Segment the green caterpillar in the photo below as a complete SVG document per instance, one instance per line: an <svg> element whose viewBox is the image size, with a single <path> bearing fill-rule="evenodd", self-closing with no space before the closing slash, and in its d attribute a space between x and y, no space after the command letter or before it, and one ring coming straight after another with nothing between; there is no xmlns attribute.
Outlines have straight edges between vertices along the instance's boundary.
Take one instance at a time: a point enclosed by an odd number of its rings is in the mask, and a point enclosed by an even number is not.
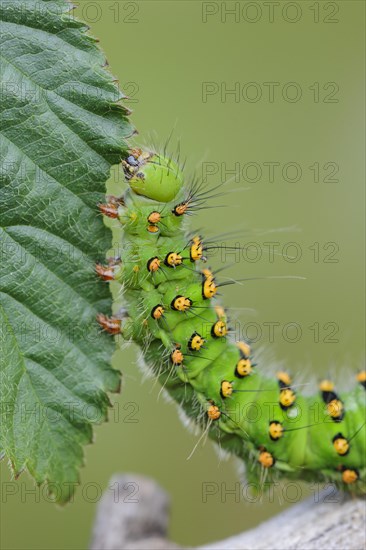
<svg viewBox="0 0 366 550"><path fill-rule="evenodd" d="M249 463L248 474L250 482L257 484L282 478L331 482L356 494L364 494L366 487L366 435L365 430L366 390L366 370L356 373L356 384L352 391L337 393L331 380L322 380L317 393L310 397L299 394L288 373L280 372L274 377L265 376L266 365L255 364L250 346L244 342L234 342L229 333L227 315L215 296L220 285L205 264L205 240L186 231L186 222L189 214L206 200L210 191L201 190L198 184L187 185L177 162L157 154L133 148L122 163L129 188L122 197L109 197L108 202L98 206L103 214L119 220L123 227L122 253L120 258L111 259L108 265L97 264L97 274L106 281L116 280L122 284L126 309L118 316L110 317L100 314L97 319L102 328L112 334L122 334L126 340L133 340L142 348L145 362L169 393L184 410L187 416L199 422L205 432L224 448Z"/></svg>

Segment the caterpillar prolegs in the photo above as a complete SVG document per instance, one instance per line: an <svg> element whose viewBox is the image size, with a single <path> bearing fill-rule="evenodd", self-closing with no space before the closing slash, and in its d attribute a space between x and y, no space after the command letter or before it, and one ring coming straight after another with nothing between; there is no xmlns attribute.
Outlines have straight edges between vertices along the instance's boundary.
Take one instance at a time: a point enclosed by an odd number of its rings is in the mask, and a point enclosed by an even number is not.
<svg viewBox="0 0 366 550"><path fill-rule="evenodd" d="M118 316L110 317L100 314L97 319L102 328L112 334L122 334L125 339L134 341L141 347L145 362L189 418L197 420L207 435L218 442L222 448L238 456L248 464L247 474L251 482L272 481L284 478L312 481L329 481L356 494L364 494L366 487L366 371L355 372L355 385L351 391L338 392L331 380L322 380L314 396L303 396L288 372L278 372L274 378L266 374L266 365L255 362L250 345L245 342L235 342L230 333L228 318L216 295L220 284L211 270L207 268L205 238L187 231L186 224L189 215L218 190L202 188L198 183L186 183L181 169L176 161L159 154L132 149L122 164L129 187L122 197L110 197L98 207L104 215L117 219L123 226L122 256L110 260L108 265L96 265L97 274L106 281L119 281L123 287L125 308Z"/></svg>

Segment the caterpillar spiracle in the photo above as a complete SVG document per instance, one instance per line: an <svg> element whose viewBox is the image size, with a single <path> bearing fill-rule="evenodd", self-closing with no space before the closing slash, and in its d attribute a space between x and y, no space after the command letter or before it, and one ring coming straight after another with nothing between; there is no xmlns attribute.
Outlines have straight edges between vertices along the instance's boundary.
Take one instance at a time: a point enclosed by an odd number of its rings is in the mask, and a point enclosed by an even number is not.
<svg viewBox="0 0 366 550"><path fill-rule="evenodd" d="M105 216L117 219L123 226L121 256L109 260L108 265L97 264L96 271L104 281L117 281L122 284L125 307L119 315L109 317L100 313L97 319L102 328L113 335L121 334L128 341L135 341L142 350L145 362L175 401L182 407L189 418L198 421L203 430L223 448L251 465L246 471L250 481L258 484L266 477L266 483L282 478L334 483L337 487L362 495L366 489L366 370L354 372L354 389L339 393L331 380L322 380L313 396L302 395L288 372L279 372L274 376L266 375L266 365L256 363L250 345L243 341L235 342L230 333L228 315L216 296L220 283L207 265L205 239L200 235L189 232L185 226L190 213L204 202L215 191L202 189L197 183L186 183L177 161L165 156L135 148L130 150L122 163L128 188L122 197L108 197L107 202L98 206ZM272 407L262 407L260 418L255 422L248 421L250 414L241 415L240 411L260 406L265 400Z"/></svg>

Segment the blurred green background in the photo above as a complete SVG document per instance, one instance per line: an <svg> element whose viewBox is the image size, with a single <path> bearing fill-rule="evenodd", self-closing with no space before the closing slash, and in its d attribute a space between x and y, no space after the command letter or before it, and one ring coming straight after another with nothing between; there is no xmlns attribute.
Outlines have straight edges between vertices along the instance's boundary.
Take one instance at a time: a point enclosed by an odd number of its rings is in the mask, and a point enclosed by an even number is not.
<svg viewBox="0 0 366 550"><path fill-rule="evenodd" d="M208 184L215 185L231 177L234 169L241 174L225 187L235 191L211 204L226 204L227 208L204 210L191 220L196 227L204 227L207 235L243 229L242 243L257 243L239 262L234 254L222 259L233 264L222 276L239 277L283 275L302 275L306 280L259 280L225 288L225 303L234 309L241 335L259 339L255 347L264 349L261 367L271 371L275 362L300 374L301 382L314 381L328 373L337 377L339 387L346 387L364 358L364 125L364 3L359 1L315 2L282 2L106 1L76 1L76 14L87 21L105 52L113 73L130 99L126 102L133 110L132 120L139 131L136 144L164 143L172 131L172 149L180 139L187 172L206 175ZM123 372L123 388L108 424L96 428L96 444L86 449L86 466L82 472L82 484L73 503L61 509L47 502L44 494L32 493L32 483L25 474L19 481L17 494L3 496L1 519L1 543L3 549L80 549L88 546L99 495L115 472L132 472L154 477L172 496L171 538L181 543L194 545L223 538L254 526L290 505L295 495L280 493L256 503L248 502L240 495L224 494L240 481L235 461L220 461L210 441L199 448L188 462L187 458L198 439L181 424L175 407L158 398L159 388L144 380L136 365L137 349L133 346L115 354L114 365ZM277 252L296 257L298 261L264 252L254 262L258 247L270 242ZM203 501L204 483L217 483L218 493ZM3 482L11 479L6 463L0 465ZM220 266L220 255L215 256L210 265ZM314 494L315 488L302 489L302 495ZM117 188L112 177L111 189Z"/></svg>

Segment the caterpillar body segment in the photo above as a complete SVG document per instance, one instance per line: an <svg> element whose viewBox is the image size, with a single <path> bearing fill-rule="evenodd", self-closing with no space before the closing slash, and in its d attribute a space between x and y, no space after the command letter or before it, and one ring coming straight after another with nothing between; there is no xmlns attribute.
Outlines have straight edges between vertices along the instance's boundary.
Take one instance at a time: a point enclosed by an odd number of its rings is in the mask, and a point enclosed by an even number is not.
<svg viewBox="0 0 366 550"><path fill-rule="evenodd" d="M284 478L312 481L330 481L358 495L366 491L366 376L364 371L355 374L355 387L346 393L336 389L332 381L323 380L312 396L303 395L287 372L279 372L276 377L266 374L266 365L257 363L247 342L235 342L231 337L228 318L217 297L219 284L206 262L203 237L187 233L187 221L190 210L202 204L207 194L195 184L186 184L177 163L169 158L133 148L122 164L129 187L122 198L108 198L100 209L104 215L111 215L123 225L121 257L106 266L98 264L96 271L105 281L116 280L122 284L127 317L119 319L98 315L98 321L103 329L137 343L143 351L145 362L167 391L184 410L186 416L195 421L224 449L236 455L247 463L249 480L258 484L266 472L266 481Z"/></svg>
<svg viewBox="0 0 366 550"><path fill-rule="evenodd" d="M182 174L177 164L171 159L149 152L144 152L137 148L130 151L130 155L122 163L127 181L135 193L163 203L169 202L175 198L179 193L183 185Z"/></svg>

